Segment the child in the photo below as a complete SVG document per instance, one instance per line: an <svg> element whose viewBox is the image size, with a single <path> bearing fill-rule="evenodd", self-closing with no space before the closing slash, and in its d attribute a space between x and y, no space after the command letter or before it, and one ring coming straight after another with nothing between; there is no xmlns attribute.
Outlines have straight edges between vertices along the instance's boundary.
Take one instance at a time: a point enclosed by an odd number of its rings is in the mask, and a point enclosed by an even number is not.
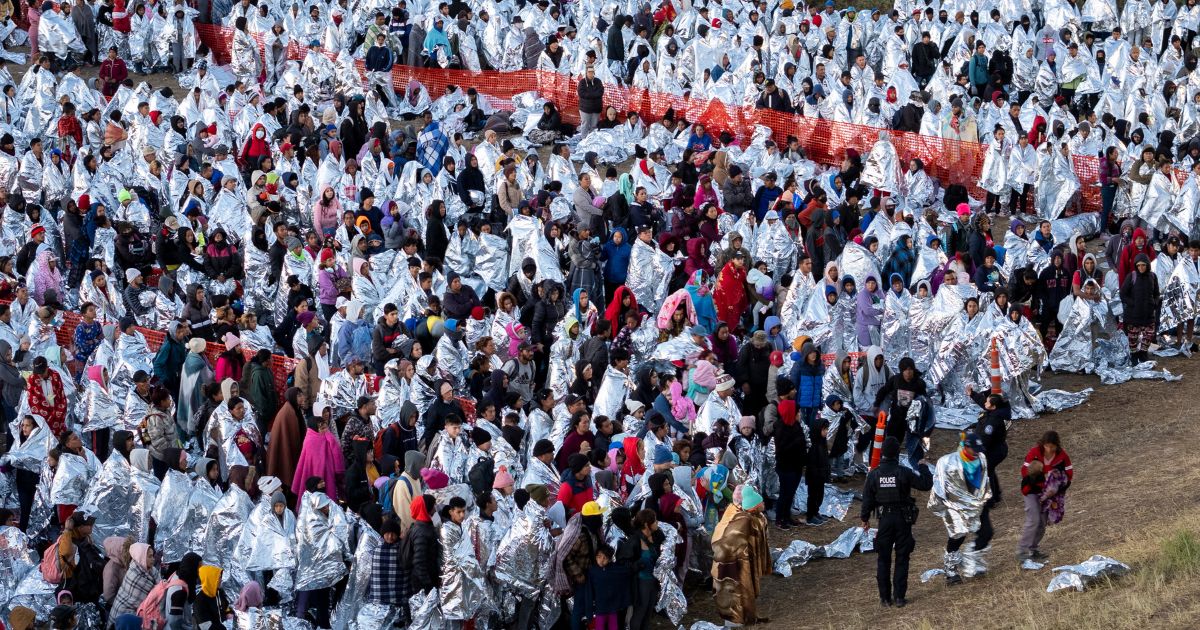
<svg viewBox="0 0 1200 630"><path fill-rule="evenodd" d="M825 484L830 478L830 467L827 442L829 424L827 420L819 419L814 426L810 439L811 445L808 452L808 457L805 470L805 479L807 487L807 515L806 524L812 526L819 526L824 524L828 519L818 514L824 498Z"/></svg>
<svg viewBox="0 0 1200 630"><path fill-rule="evenodd" d="M609 545L600 545L595 556L595 565L588 569L586 595L588 599L584 612L585 617L593 618L595 630L616 630L618 626L618 618L623 618L631 603L629 582L632 572L630 567L613 563L614 550Z"/></svg>
<svg viewBox="0 0 1200 630"><path fill-rule="evenodd" d="M1037 548L1044 533L1046 522L1045 513L1042 508L1041 496L1045 482L1045 477L1043 463L1040 459L1034 459L1027 464L1027 474L1022 477L1021 488L1024 504L1025 520L1019 541L1018 560L1041 559L1047 557Z"/></svg>
<svg viewBox="0 0 1200 630"><path fill-rule="evenodd" d="M830 460L831 475L835 480L842 481L849 477L849 466L852 459L851 449L853 436L858 425L854 414L845 408L844 402L840 397L831 394L824 399L826 409L822 410L822 416L830 420L837 419L837 424L834 433L832 445L828 445Z"/></svg>

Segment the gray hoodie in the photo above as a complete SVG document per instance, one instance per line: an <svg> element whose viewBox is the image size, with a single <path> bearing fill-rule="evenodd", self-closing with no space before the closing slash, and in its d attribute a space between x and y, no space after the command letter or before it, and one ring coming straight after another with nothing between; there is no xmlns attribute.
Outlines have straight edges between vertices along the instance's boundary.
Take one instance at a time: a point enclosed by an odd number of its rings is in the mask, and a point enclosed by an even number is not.
<svg viewBox="0 0 1200 630"><path fill-rule="evenodd" d="M12 348L6 341L0 341L0 386L4 404L15 411L20 405L22 395L26 387L26 381L22 378L18 369L12 362Z"/></svg>

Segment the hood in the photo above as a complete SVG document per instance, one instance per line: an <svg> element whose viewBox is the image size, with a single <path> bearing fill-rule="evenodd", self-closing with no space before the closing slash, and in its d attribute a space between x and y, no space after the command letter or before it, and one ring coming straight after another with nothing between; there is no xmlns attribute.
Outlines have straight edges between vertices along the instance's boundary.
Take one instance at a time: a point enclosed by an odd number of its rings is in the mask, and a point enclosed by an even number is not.
<svg viewBox="0 0 1200 630"><path fill-rule="evenodd" d="M422 479L420 474L425 462L425 457L420 451L407 451L404 457L404 473L414 479Z"/></svg>
<svg viewBox="0 0 1200 630"><path fill-rule="evenodd" d="M410 514L414 521L421 522L432 522L431 517L428 512L426 502L423 497L414 497L410 505Z"/></svg>
<svg viewBox="0 0 1200 630"><path fill-rule="evenodd" d="M1138 226L1133 232L1130 239L1130 243L1135 243L1139 236L1147 240L1143 247L1148 250L1149 246L1149 239L1144 229Z"/></svg>
<svg viewBox="0 0 1200 630"><path fill-rule="evenodd" d="M1013 219L1010 223L1010 230L1015 236L1017 233L1016 229L1019 227L1024 227L1024 224L1018 219Z"/></svg>
<svg viewBox="0 0 1200 630"><path fill-rule="evenodd" d="M218 567L208 565L200 566L199 573L200 589L203 594L214 599L217 595L221 579L222 569Z"/></svg>
<svg viewBox="0 0 1200 630"><path fill-rule="evenodd" d="M1134 271L1137 272L1136 267L1137 264L1144 262L1148 265L1150 264L1150 260L1148 255L1144 253L1140 253L1135 257L1134 262L1135 267ZM1145 273L1149 274L1150 270L1148 269Z"/></svg>
<svg viewBox="0 0 1200 630"><path fill-rule="evenodd" d="M125 546L127 539L122 536L111 536L104 539L103 544L105 555L109 560L121 566L126 566L127 561L125 557Z"/></svg>
<svg viewBox="0 0 1200 630"><path fill-rule="evenodd" d="M875 365L875 358L884 356L882 350L879 346L870 346L866 352L866 365L870 373L877 374L886 370L886 362L883 368L876 370Z"/></svg>
<svg viewBox="0 0 1200 630"><path fill-rule="evenodd" d="M135 543L131 545L129 550L132 561L141 567L148 570L153 568L150 565L150 546L145 543Z"/></svg>
<svg viewBox="0 0 1200 630"><path fill-rule="evenodd" d="M618 247L629 247L631 246L627 232L624 227L615 227L612 235L610 235L609 243ZM620 233L622 237L622 241L618 246L613 237L618 233Z"/></svg>
<svg viewBox="0 0 1200 630"><path fill-rule="evenodd" d="M402 422L418 413L417 407L409 400L405 400L400 411L399 417L400 417L402 423L401 428L407 428ZM416 471L419 474L419 465ZM407 452L406 454L406 463L407 461Z"/></svg>
<svg viewBox="0 0 1200 630"><path fill-rule="evenodd" d="M771 335L771 329L777 326L781 326L781 322L778 317L773 315L766 318L763 325L762 329L769 335Z"/></svg>
<svg viewBox="0 0 1200 630"><path fill-rule="evenodd" d="M686 251L689 258L697 261L703 263L707 258L704 254L703 250L706 244L705 238L691 238L686 243Z"/></svg>

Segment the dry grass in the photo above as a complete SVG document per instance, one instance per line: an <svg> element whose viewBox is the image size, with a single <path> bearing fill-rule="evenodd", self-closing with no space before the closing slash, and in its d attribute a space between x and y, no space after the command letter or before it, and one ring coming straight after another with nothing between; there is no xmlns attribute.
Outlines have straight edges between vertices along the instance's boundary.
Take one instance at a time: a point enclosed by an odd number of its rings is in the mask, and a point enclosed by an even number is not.
<svg viewBox="0 0 1200 630"><path fill-rule="evenodd" d="M1194 528L1200 510L1190 510L1187 515L1168 525L1138 530L1125 542L1111 549L1108 554L1129 564L1133 570L1129 575L1094 585L1082 594L1071 591L1047 593L1028 584L1002 586L986 601L967 602L923 619L910 627L921 628L969 627L977 622L988 628L1035 628L1043 629L1183 627L1193 626L1200 610L1200 586L1193 578L1200 573L1200 540Z"/></svg>

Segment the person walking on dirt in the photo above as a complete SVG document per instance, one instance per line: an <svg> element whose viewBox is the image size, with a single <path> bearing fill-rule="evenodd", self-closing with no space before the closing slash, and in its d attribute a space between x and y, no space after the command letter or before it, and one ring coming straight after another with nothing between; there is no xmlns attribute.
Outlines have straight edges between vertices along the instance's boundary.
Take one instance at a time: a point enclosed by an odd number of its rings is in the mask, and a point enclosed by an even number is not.
<svg viewBox="0 0 1200 630"><path fill-rule="evenodd" d="M882 459L880 465L868 474L863 491L861 518L863 530L867 530L872 513L876 514L880 525L874 542L878 560L876 576L881 605L902 607L906 606L909 558L915 547L912 529L917 517L917 507L909 492L913 489L927 491L931 489L933 480L927 461L918 462L915 472L899 464L900 442L893 436L889 436L882 445ZM894 572L892 568L892 552L896 554Z"/></svg>
<svg viewBox="0 0 1200 630"><path fill-rule="evenodd" d="M1021 468L1025 520L1018 545L1018 559L1045 560L1048 556L1039 549L1046 525L1060 522L1064 514L1066 492L1073 479L1073 468L1070 458L1061 446L1059 435L1054 431L1047 431L1026 455Z"/></svg>
<svg viewBox="0 0 1200 630"><path fill-rule="evenodd" d="M986 392L974 392L972 385L967 385L967 393L982 410L980 417L973 430L983 440L992 497L990 501L992 507L1001 501L1002 495L997 468L1008 456L1007 434L1008 426L1012 420L1012 408L1003 395Z"/></svg>
<svg viewBox="0 0 1200 630"><path fill-rule="evenodd" d="M964 434L957 450L941 457L937 463L928 504L930 511L943 519L948 535L944 558L947 585L961 584L963 575L970 577L987 571L984 555L994 533L990 520L989 500L991 496L984 442L977 434ZM969 533L975 533L974 545L967 552L960 551Z"/></svg>

